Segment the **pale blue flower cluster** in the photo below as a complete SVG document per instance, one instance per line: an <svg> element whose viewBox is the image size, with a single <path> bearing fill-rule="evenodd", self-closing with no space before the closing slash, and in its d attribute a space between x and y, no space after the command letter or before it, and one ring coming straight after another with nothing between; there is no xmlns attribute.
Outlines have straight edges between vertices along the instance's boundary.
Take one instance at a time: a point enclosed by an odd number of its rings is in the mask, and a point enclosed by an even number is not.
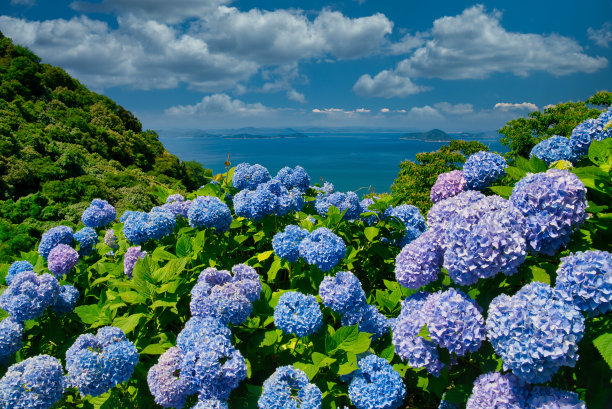
<svg viewBox="0 0 612 409"><path fill-rule="evenodd" d="M210 316L204 317L193 316L186 322L184 327L178 335L177 338L177 347L184 351L189 351L204 348L209 338L215 336L221 336L230 339L231 337L231 330L217 318L211 317Z"/></svg>
<svg viewBox="0 0 612 409"><path fill-rule="evenodd" d="M336 207L342 213L346 211L343 217L344 220L353 220L358 219L361 213L361 205L358 196L353 192L350 191L346 193L337 192L329 194L319 195L315 201L315 209L319 215L323 216L327 215L331 206Z"/></svg>
<svg viewBox="0 0 612 409"><path fill-rule="evenodd" d="M323 271L328 271L337 265L344 257L346 253L346 246L342 239L327 228L322 227L315 230L307 237L300 242L299 247L299 255L309 264L314 265Z"/></svg>
<svg viewBox="0 0 612 409"><path fill-rule="evenodd" d="M547 382L561 366L574 366L578 358L578 343L582 338L584 330L584 319L579 310L570 302L565 301L558 292L545 283L533 282L523 287L513 297L503 294L495 298L490 304L486 323L487 335L496 352L504 362L504 368L511 370L516 376L529 383Z"/></svg>
<svg viewBox="0 0 612 409"><path fill-rule="evenodd" d="M505 175L505 168L508 166L506 160L500 155L495 153L483 151L479 151L469 156L466 161L463 167L463 175L467 183L468 189L479 190L489 187L492 183Z"/></svg>
<svg viewBox="0 0 612 409"><path fill-rule="evenodd" d="M236 215L256 221L273 214L280 216L286 215L291 212L301 210L304 204L302 193L298 188L293 188L289 190L278 180L275 179L268 182L258 185L255 190L243 190L234 196L233 202Z"/></svg>
<svg viewBox="0 0 612 409"><path fill-rule="evenodd" d="M369 355L358 361L359 369L351 374L351 379L348 390L351 401L357 409L396 409L400 407L404 399L406 393L406 389L401 376L386 360L375 355Z"/></svg>
<svg viewBox="0 0 612 409"><path fill-rule="evenodd" d="M471 394L467 402L466 409L524 409L524 403L527 399L528 391L523 381L512 374L503 374L499 372L491 372L479 376L475 381Z"/></svg>
<svg viewBox="0 0 612 409"><path fill-rule="evenodd" d="M127 249L125 254L123 263L124 265L124 272L127 277L131 279L133 270L136 263L139 259L144 259L147 253L146 251L141 251L141 246L135 246Z"/></svg>
<svg viewBox="0 0 612 409"><path fill-rule="evenodd" d="M172 213L176 217L181 217L188 218L188 211L191 205L192 201L190 200L185 200L183 196L179 194L168 195L168 197L165 204L161 206L161 208Z"/></svg>
<svg viewBox="0 0 612 409"><path fill-rule="evenodd" d="M561 259L561 263L557 272L556 289L565 300L572 302L580 309L594 315L606 313L612 309L612 253L596 250L590 250L585 252L577 252Z"/></svg>
<svg viewBox="0 0 612 409"><path fill-rule="evenodd" d="M440 272L444 258L444 252L442 247L443 233L440 229L429 229L416 239L402 248L401 252L396 256L395 267L395 275L398 283L407 288L413 289L417 289L436 280Z"/></svg>
<svg viewBox="0 0 612 409"><path fill-rule="evenodd" d="M0 306L17 322L21 323L39 317L44 312L46 308L54 305L60 291L60 286L58 280L52 275L47 273L40 276L33 272L29 271L25 271L16 275L9 286L0 296Z"/></svg>
<svg viewBox="0 0 612 409"><path fill-rule="evenodd" d="M50 409L55 403L61 399L64 390L62 365L59 360L48 355L37 355L10 366L0 381L0 409Z"/></svg>
<svg viewBox="0 0 612 409"><path fill-rule="evenodd" d="M10 285L14 276L21 272L26 271L34 271L34 266L28 261L23 260L19 261L16 261L11 264L5 278L6 284Z"/></svg>
<svg viewBox="0 0 612 409"><path fill-rule="evenodd" d="M248 163L242 163L237 165L233 173L232 182L233 187L239 190L252 190L256 189L258 185L267 182L271 180L271 176L267 169L259 164L251 165Z"/></svg>
<svg viewBox="0 0 612 409"><path fill-rule="evenodd" d="M215 228L219 232L224 232L229 229L232 221L231 213L229 208L225 203L215 196L197 196L191 203L187 215L191 227Z"/></svg>
<svg viewBox="0 0 612 409"><path fill-rule="evenodd" d="M510 200L516 208L525 215L528 229L526 237L527 249L534 253L539 253L551 256L568 243L571 235L585 220L587 216L586 211L587 205L585 185L577 176L566 170L550 169L546 173L529 174L514 185Z"/></svg>
<svg viewBox="0 0 612 409"><path fill-rule="evenodd" d="M56 277L61 277L67 274L74 267L78 264L79 258L78 252L68 245L64 244L59 244L53 248L49 254L47 262L48 268Z"/></svg>
<svg viewBox="0 0 612 409"><path fill-rule="evenodd" d="M534 156L544 161L549 165L556 161L563 160L571 162L575 162L577 158L573 150L569 139L558 135L554 135L547 139L543 140L533 147L530 153L530 157Z"/></svg>
<svg viewBox="0 0 612 409"><path fill-rule="evenodd" d="M430 191L430 199L434 204L440 201L457 195L467 189L467 182L461 170L455 170L454 171L443 173L438 176L436 181Z"/></svg>
<svg viewBox="0 0 612 409"><path fill-rule="evenodd" d="M116 220L116 209L105 200L99 199L93 199L89 207L82 214L81 218L85 226L92 228L101 228Z"/></svg>
<svg viewBox="0 0 612 409"><path fill-rule="evenodd" d="M427 215L427 224L430 229L438 229L445 230L450 220L464 208L469 206L474 203L479 201L485 197L482 193L472 190L468 190L450 198L439 201L432 206Z"/></svg>
<svg viewBox="0 0 612 409"><path fill-rule="evenodd" d="M274 311L274 321L277 328L281 329L284 333L293 334L299 337L310 335L318 331L322 324L322 313L319 305L315 297L311 295L307 295L296 291L292 291L282 294Z"/></svg>
<svg viewBox="0 0 612 409"><path fill-rule="evenodd" d="M322 401L322 393L316 385L310 382L308 377L303 371L292 366L282 366L277 368L273 374L264 382L262 394L258 400L258 408L263 409L321 409Z"/></svg>
<svg viewBox="0 0 612 409"><path fill-rule="evenodd" d="M137 214L141 213L141 212L129 210L126 210L121 216L119 220L120 220L121 223L125 223L126 220L133 215L137 215Z"/></svg>
<svg viewBox="0 0 612 409"><path fill-rule="evenodd" d="M139 359L138 351L132 342L128 340L122 330L111 326L99 328L97 335L89 334L81 334L66 352L66 369L68 373L66 381L68 385L78 388L81 395L98 396L108 391L116 385L125 382L130 378Z"/></svg>
<svg viewBox="0 0 612 409"><path fill-rule="evenodd" d="M10 359L12 355L21 349L22 345L23 329L23 325L9 317L4 319L0 323L0 365L5 365Z"/></svg>
<svg viewBox="0 0 612 409"><path fill-rule="evenodd" d="M176 220L173 214L167 211L158 210L149 213L141 212L131 212L127 217L124 222L123 232L126 239L135 244L141 244L151 239L158 240L172 233L176 224ZM125 215L124 213L122 220Z"/></svg>
<svg viewBox="0 0 612 409"><path fill-rule="evenodd" d="M85 227L77 231L74 235L74 239L80 243L79 253L82 257L90 254L94 247L98 242L98 234L93 228L89 227Z"/></svg>
<svg viewBox="0 0 612 409"><path fill-rule="evenodd" d="M404 225L406 229L406 233L399 244L402 247L414 240L427 230L427 225L424 218L417 207L412 205L403 204L395 207L390 207L385 211L384 216L385 218L394 217L400 220Z"/></svg>
<svg viewBox="0 0 612 409"><path fill-rule="evenodd" d="M303 192L309 188L310 184L310 177L303 167L297 166L293 169L286 167L282 168L277 174L275 178L278 180L288 189L296 188Z"/></svg>
<svg viewBox="0 0 612 409"><path fill-rule="evenodd" d="M73 311L76 303L79 297L79 291L74 286L70 285L62 285L55 303L52 308L57 312L61 314L65 314Z"/></svg>
<svg viewBox="0 0 612 409"><path fill-rule="evenodd" d="M557 389L551 387L541 386L534 386L531 390L525 405L525 409L586 409L586 405L579 397L576 393Z"/></svg>
<svg viewBox="0 0 612 409"><path fill-rule="evenodd" d="M70 227L61 225L52 228L42 235L42 237L38 247L38 253L46 259L53 248L59 244L71 245L73 238L73 231Z"/></svg>
<svg viewBox="0 0 612 409"><path fill-rule="evenodd" d="M612 136L612 131L603 129L611 117L610 110L603 113L596 119L587 119L574 128L570 136L570 143L573 153L578 160L582 156L587 154L591 143L596 140L599 141Z"/></svg>
<svg viewBox="0 0 612 409"><path fill-rule="evenodd" d="M274 235L272 242L274 252L281 258L291 262L297 262L299 258L299 246L302 241L309 236L309 232L307 230L295 225L288 225L283 232L279 232Z"/></svg>

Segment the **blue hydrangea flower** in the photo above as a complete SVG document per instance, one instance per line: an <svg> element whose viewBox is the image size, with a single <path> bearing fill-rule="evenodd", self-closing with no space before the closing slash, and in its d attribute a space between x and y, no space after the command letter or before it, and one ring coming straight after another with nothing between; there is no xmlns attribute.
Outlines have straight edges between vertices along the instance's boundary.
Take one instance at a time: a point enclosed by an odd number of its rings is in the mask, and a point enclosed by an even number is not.
<svg viewBox="0 0 612 409"><path fill-rule="evenodd" d="M322 216L326 216L331 206L338 208L341 213L346 211L343 217L344 220L351 220L358 219L361 213L361 205L358 197L354 192L343 193L338 192L327 195L319 195L315 201L315 208L318 214Z"/></svg>
<svg viewBox="0 0 612 409"><path fill-rule="evenodd" d="M467 207L474 203L479 201L486 197L486 196L479 192L472 190L468 190L457 195L440 201L434 204L429 211L427 217L427 224L430 229L436 228L444 231L451 219L465 207Z"/></svg>
<svg viewBox="0 0 612 409"><path fill-rule="evenodd" d="M259 299L262 288L262 284L260 280L260 276L254 268L245 264L239 264L232 267L233 281L241 290L246 298L250 301L253 302Z"/></svg>
<svg viewBox="0 0 612 409"><path fill-rule="evenodd" d="M486 323L487 335L496 352L504 362L504 368L511 370L516 376L529 383L547 382L561 366L574 366L578 358L578 343L582 338L584 330L584 319L579 310L571 303L564 300L559 293L546 284L538 282L533 282L520 289L513 297L503 294L495 298L490 304Z"/></svg>
<svg viewBox="0 0 612 409"><path fill-rule="evenodd" d="M76 303L79 297L79 292L74 286L70 285L61 285L59 293L56 302L53 306L54 310L61 314L65 314L73 311Z"/></svg>
<svg viewBox="0 0 612 409"><path fill-rule="evenodd" d="M116 209L105 200L99 199L94 199L88 208L83 213L81 218L85 226L92 228L100 228L105 226L112 222L116 219Z"/></svg>
<svg viewBox="0 0 612 409"><path fill-rule="evenodd" d="M23 260L21 261L16 261L11 264L5 279L7 285L10 285L14 276L21 272L26 271L34 271L34 266L28 261Z"/></svg>
<svg viewBox="0 0 612 409"><path fill-rule="evenodd" d="M491 183L497 180L505 175L505 169L507 166L507 162L501 155L490 152L481 151L473 154L468 157L463 167L463 173L469 189L481 190L491 185Z"/></svg>
<svg viewBox="0 0 612 409"><path fill-rule="evenodd" d="M229 229L232 219L231 213L228 206L218 198L213 196L197 196L192 202L188 212L189 223L191 227L196 227L215 228L218 232L223 232Z"/></svg>
<svg viewBox="0 0 612 409"><path fill-rule="evenodd" d="M351 401L357 409L396 409L400 407L404 399L406 392L405 386L400 375L386 360L375 355L370 355L358 361L359 369L352 374L352 378L348 390Z"/></svg>
<svg viewBox="0 0 612 409"><path fill-rule="evenodd" d="M139 358L138 351L132 342L127 339L121 329L114 327L103 327L98 330L97 335L87 334L80 335L66 353L66 369L68 373L67 383L72 386L78 388L81 395L98 396L108 391L116 385L128 380L131 376Z"/></svg>
<svg viewBox="0 0 612 409"><path fill-rule="evenodd" d="M608 312L612 309L612 253L596 250L590 250L585 252L577 252L561 259L561 263L557 271L556 288L564 299L573 303L581 310L597 315Z"/></svg>
<svg viewBox="0 0 612 409"><path fill-rule="evenodd" d="M340 271L334 276L326 276L323 280L319 287L319 294L324 305L343 315L353 309L358 309L366 304L366 300L365 293L362 288L359 280L351 271Z"/></svg>
<svg viewBox="0 0 612 409"><path fill-rule="evenodd" d="M569 139L558 135L553 135L553 136L540 142L531 149L530 157L534 156L544 161L549 165L556 161L563 160L571 162L575 162L577 158L572 149Z"/></svg>
<svg viewBox="0 0 612 409"><path fill-rule="evenodd" d="M419 237L427 228L427 226L424 218L417 207L412 205L403 204L396 207L390 207L385 211L384 216L385 218L392 217L396 217L404 224L407 231L400 244L400 246L404 246Z"/></svg>
<svg viewBox="0 0 612 409"><path fill-rule="evenodd" d="M604 128L605 124L601 121L597 119L587 119L574 128L570 136L570 143L572 151L576 158L579 158L584 155L588 154L589 147L594 140L602 140L604 137Z"/></svg>
<svg viewBox="0 0 612 409"><path fill-rule="evenodd" d="M176 216L174 217L181 217L188 218L188 211L192 202L189 200L185 200L183 196L179 194L175 194L168 196L165 204L161 206L161 208L170 212Z"/></svg>
<svg viewBox="0 0 612 409"><path fill-rule="evenodd" d="M46 259L53 248L59 244L63 244L70 245L73 240L73 230L69 227L61 225L50 229L47 232L43 234L40 242L38 248L38 253Z"/></svg>
<svg viewBox="0 0 612 409"><path fill-rule="evenodd" d="M311 186L311 189L313 189L317 195L327 195L335 192L335 189L333 184L329 182L324 182L323 186L320 187L316 186Z"/></svg>
<svg viewBox="0 0 612 409"><path fill-rule="evenodd" d="M127 249L124 258L124 272L127 277L131 279L133 270L136 263L138 259L144 259L147 253L146 251L141 251L141 246L135 246Z"/></svg>
<svg viewBox="0 0 612 409"><path fill-rule="evenodd" d="M255 190L243 190L234 197L234 208L236 215L257 221L269 215L275 214L279 216L285 215L293 211L300 211L304 204L302 192L295 188L290 191L278 180L275 179L268 182L258 185Z"/></svg>
<svg viewBox="0 0 612 409"><path fill-rule="evenodd" d="M16 321L21 323L28 320L36 318L42 314L46 308L55 304L58 295L60 291L60 286L56 278L50 274L44 274L40 276L33 272L27 271L18 274L14 277L10 285L0 296L0 306Z"/></svg>
<svg viewBox="0 0 612 409"><path fill-rule="evenodd" d="M147 377L148 385L156 403L163 407L181 408L185 405L187 397L195 393L195 386L191 381L187 374L180 371L182 362L184 358L184 353L181 348L173 347L163 353L159 358L157 363L150 368Z"/></svg>
<svg viewBox="0 0 612 409"><path fill-rule="evenodd" d="M384 315L380 313L376 306L372 305L364 304L360 306L346 311L343 316L341 322L343 326L348 326L358 324L359 331L366 333L372 334L372 340L376 340L389 331L391 323Z"/></svg>
<svg viewBox="0 0 612 409"><path fill-rule="evenodd" d="M303 337L314 333L318 331L322 324L322 313L318 303L315 297L311 295L307 295L296 291L291 291L283 294L280 298L274 312L274 321L277 328L281 329L284 333L293 334L299 337Z"/></svg>
<svg viewBox="0 0 612 409"><path fill-rule="evenodd" d="M24 360L11 366L0 380L0 408L5 409L48 409L61 399L63 392L63 370L59 359L46 355L38 355Z"/></svg>
<svg viewBox="0 0 612 409"><path fill-rule="evenodd" d="M346 246L341 238L327 228L322 227L313 231L310 236L303 239L299 245L299 254L308 264L315 265L323 271L328 271L338 264L344 257L346 253Z"/></svg>
<svg viewBox="0 0 612 409"><path fill-rule="evenodd" d="M586 405L575 392L566 391L544 386L536 386L531 389L525 405L525 409L586 409Z"/></svg>
<svg viewBox="0 0 612 409"><path fill-rule="evenodd" d="M440 403L438 407L438 409L461 409L460 405L456 403L453 403L443 398Z"/></svg>
<svg viewBox="0 0 612 409"><path fill-rule="evenodd" d="M20 350L22 346L23 328L22 324L10 318L5 318L0 323L0 365L6 364L10 359L13 354Z"/></svg>
<svg viewBox="0 0 612 409"><path fill-rule="evenodd" d="M527 398L528 390L524 382L512 374L504 374L497 372L491 372L479 376L474 383L472 392L467 402L466 409L524 409L524 403Z"/></svg>
<svg viewBox="0 0 612 409"><path fill-rule="evenodd" d="M309 232L307 230L295 225L288 225L283 232L279 232L275 234L272 241L272 245L275 253L281 258L291 262L297 262L299 258L299 246L302 241L309 236Z"/></svg>
<svg viewBox="0 0 612 409"><path fill-rule="evenodd" d="M510 200L516 208L525 215L528 229L525 237L528 250L534 253L539 253L552 256L563 246L567 245L573 232L585 221L587 204L585 186L577 176L566 170L550 169L546 173L529 174L514 185Z"/></svg>
<svg viewBox="0 0 612 409"><path fill-rule="evenodd" d="M192 409L229 409L228 403L224 401L217 399L207 399L203 400L199 400L196 404Z"/></svg>
<svg viewBox="0 0 612 409"><path fill-rule="evenodd" d="M229 328L222 323L219 319L211 317L203 317L193 316L185 324L185 326L177 336L177 346L184 351L190 351L202 348L202 343L207 341L208 338L212 336L222 336L228 339L231 339L231 332Z"/></svg>
<svg viewBox="0 0 612 409"><path fill-rule="evenodd" d="M406 245L396 257L395 268L395 275L398 282L406 288L417 289L436 280L441 270L444 254L442 246L443 234L439 229L429 229L412 242Z"/></svg>
<svg viewBox="0 0 612 409"><path fill-rule="evenodd" d="M275 179L279 180L287 189L297 188L304 192L310 185L310 177L306 171L301 166L297 166L293 169L286 167L282 168L276 175Z"/></svg>
<svg viewBox="0 0 612 409"><path fill-rule="evenodd" d="M430 192L430 198L433 203L436 203L440 201L457 195L467 189L467 182L462 171L458 170L444 173L438 175L437 179Z"/></svg>
<svg viewBox="0 0 612 409"><path fill-rule="evenodd" d="M283 366L277 368L273 374L263 383L263 391L258 401L258 407L261 409L321 409L322 401L322 394L316 385L311 383L304 372L292 366Z"/></svg>
<svg viewBox="0 0 612 409"><path fill-rule="evenodd" d="M74 235L74 239L80 243L80 247L79 254L84 256L90 254L93 248L98 242L98 237L97 233L93 228L89 227L85 227L78 231Z"/></svg>
<svg viewBox="0 0 612 409"><path fill-rule="evenodd" d="M123 223L130 217L138 214L143 212L134 211L130 210L126 210L122 215L120 218L120 222Z"/></svg>
<svg viewBox="0 0 612 409"><path fill-rule="evenodd" d="M116 237L115 233L113 229L108 229L105 231L104 242L105 244L112 249L117 249L118 247L117 243L116 242Z"/></svg>
<svg viewBox="0 0 612 409"><path fill-rule="evenodd" d="M258 185L267 182L271 179L271 175L266 168L258 164L252 165L252 166L248 163L242 163L237 165L234 171L232 181L233 187L239 190L243 190L245 189L252 190L256 189Z"/></svg>
<svg viewBox="0 0 612 409"><path fill-rule="evenodd" d="M366 225L372 225L376 224L379 220L380 213L377 211L368 209L370 205L374 204L374 199L378 199L378 196L373 198L367 198L363 199L360 203L361 210L359 211L363 214L364 213L375 212L377 215L368 216L362 219Z"/></svg>
<svg viewBox="0 0 612 409"><path fill-rule="evenodd" d="M69 272L74 267L78 264L79 256L76 250L65 244L59 244L53 248L49 254L47 262L48 268L56 277L61 277Z"/></svg>
<svg viewBox="0 0 612 409"><path fill-rule="evenodd" d="M150 239L160 239L172 233L176 224L176 220L173 214L167 211L161 210L149 213L139 212L133 212L125 219L124 223L123 232L126 238L131 242L135 244L141 244Z"/></svg>

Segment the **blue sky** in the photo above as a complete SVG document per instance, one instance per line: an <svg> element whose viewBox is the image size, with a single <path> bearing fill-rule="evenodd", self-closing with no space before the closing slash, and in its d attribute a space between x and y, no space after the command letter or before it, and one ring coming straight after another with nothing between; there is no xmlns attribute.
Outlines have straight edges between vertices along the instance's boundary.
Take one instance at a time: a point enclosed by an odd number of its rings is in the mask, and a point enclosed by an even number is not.
<svg viewBox="0 0 612 409"><path fill-rule="evenodd" d="M497 129L510 119L551 104L586 98L599 90L612 90L612 1L493 1L471 2L454 0L432 2L396 0L297 1L293 0L245 1L217 0L88 0L78 1L0 0L0 30L19 44L29 47L48 63L61 66L87 86L110 97L136 114L147 128L214 128L314 126L419 129L440 128L449 132Z"/></svg>

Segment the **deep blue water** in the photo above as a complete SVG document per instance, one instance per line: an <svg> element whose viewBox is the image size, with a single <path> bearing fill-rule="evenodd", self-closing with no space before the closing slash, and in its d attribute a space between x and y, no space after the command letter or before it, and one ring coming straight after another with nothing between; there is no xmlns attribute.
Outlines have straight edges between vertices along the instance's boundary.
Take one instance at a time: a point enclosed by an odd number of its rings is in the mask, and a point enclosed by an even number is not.
<svg viewBox="0 0 612 409"><path fill-rule="evenodd" d="M183 160L196 161L218 173L225 172L224 162L230 152L232 167L242 162L257 163L267 167L273 177L281 167L299 165L305 168L311 177L311 184L323 178L333 183L337 191L357 191L360 196L373 188L378 192L387 192L398 173L400 162L407 159L413 160L418 152L438 150L445 143L405 140L399 139L402 133L368 134L308 134L308 138L242 139L229 139L218 137L160 136L160 140L169 151ZM479 140L495 151L502 151L502 145L495 139Z"/></svg>

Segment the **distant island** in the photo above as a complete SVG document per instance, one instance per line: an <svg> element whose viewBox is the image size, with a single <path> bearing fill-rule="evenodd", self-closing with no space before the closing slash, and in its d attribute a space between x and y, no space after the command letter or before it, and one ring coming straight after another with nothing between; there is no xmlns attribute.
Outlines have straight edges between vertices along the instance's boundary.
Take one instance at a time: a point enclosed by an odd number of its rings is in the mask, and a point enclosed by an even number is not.
<svg viewBox="0 0 612 409"><path fill-rule="evenodd" d="M228 139L267 139L290 138L307 138L308 136L302 133L281 134L271 135L254 134L246 133L239 133L241 134L222 135L223 138Z"/></svg>
<svg viewBox="0 0 612 409"><path fill-rule="evenodd" d="M425 141L432 142L448 142L453 139L453 138L443 131L438 129L434 129L426 132L422 132L406 133L401 136L400 139L413 140Z"/></svg>

